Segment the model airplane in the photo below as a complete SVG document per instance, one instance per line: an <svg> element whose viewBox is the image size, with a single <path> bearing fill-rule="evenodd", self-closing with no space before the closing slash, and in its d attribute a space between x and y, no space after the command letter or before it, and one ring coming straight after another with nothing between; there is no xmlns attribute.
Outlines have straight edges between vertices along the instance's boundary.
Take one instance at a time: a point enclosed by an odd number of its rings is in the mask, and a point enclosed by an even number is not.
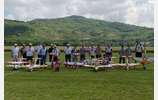
<svg viewBox="0 0 158 100"><path fill-rule="evenodd" d="M105 65L101 63L104 61L102 60L93 59L91 63L88 64L88 63L84 65L84 67L91 68L92 68L96 71L97 71L102 68L107 69L111 69L115 67L125 67L126 70L129 70L129 68L134 67L140 65L140 63L129 63L127 58L126 60L126 63L113 63L112 64L113 60L109 61L111 62ZM112 59L116 58L117 57L112 57Z"/></svg>
<svg viewBox="0 0 158 100"><path fill-rule="evenodd" d="M45 68L49 66L48 65L44 65L36 64L37 60L40 60L40 58L33 58L33 63L27 62L29 61L24 61L23 58L21 58L17 61L10 61L7 63L9 68L18 69L22 68L29 69L31 71L33 71L33 69L41 68Z"/></svg>

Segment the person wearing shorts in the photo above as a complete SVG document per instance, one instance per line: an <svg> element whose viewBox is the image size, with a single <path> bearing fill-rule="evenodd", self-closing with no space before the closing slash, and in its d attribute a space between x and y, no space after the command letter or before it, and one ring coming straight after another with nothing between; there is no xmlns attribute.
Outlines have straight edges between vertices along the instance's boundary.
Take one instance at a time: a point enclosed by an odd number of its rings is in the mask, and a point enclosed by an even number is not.
<svg viewBox="0 0 158 100"><path fill-rule="evenodd" d="M143 49L143 45L139 42L137 41L135 49L136 54L135 52L135 56L141 58L142 58Z"/></svg>

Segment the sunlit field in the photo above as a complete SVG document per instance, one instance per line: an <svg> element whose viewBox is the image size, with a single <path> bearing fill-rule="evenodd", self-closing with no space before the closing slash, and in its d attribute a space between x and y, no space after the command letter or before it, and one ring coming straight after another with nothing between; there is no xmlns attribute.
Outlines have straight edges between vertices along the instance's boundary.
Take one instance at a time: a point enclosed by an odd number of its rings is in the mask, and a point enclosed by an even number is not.
<svg viewBox="0 0 158 100"><path fill-rule="evenodd" d="M6 66L7 61L11 60L10 52L5 52L5 100L153 100L154 96L153 97L154 91L154 67L153 63L149 64L146 71L144 70L143 70L142 66L139 66L134 69L127 71L125 69L121 68L113 69L109 71L101 71L95 72L91 69L86 68L72 69L67 69L62 65L60 69L60 72L54 72L50 67L46 69L38 70L31 72L29 72L23 69L21 69L18 71L12 71L8 68ZM64 60L64 57L63 52L60 56L61 62L65 61ZM114 53L114 56L118 57L118 53ZM149 56L153 56L153 52L147 55ZM118 63L118 59L115 59L115 62Z"/></svg>

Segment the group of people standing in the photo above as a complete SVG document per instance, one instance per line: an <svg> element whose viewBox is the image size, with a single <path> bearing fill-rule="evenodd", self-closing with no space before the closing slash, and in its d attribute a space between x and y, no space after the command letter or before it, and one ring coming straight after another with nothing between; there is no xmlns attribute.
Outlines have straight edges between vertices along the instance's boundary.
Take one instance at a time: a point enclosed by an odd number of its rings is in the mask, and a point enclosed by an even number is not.
<svg viewBox="0 0 158 100"><path fill-rule="evenodd" d="M68 43L64 50L65 56L65 62L73 62L75 61L84 62L84 61L87 57L87 55L89 60L89 58L91 59L95 59L93 58L99 59L103 59L104 64L108 64L111 63L112 55L113 50L111 44L107 44L104 49L104 50L102 49L100 45L95 46L93 45L89 46L91 47L84 47L84 45L81 45L81 46L78 50L75 45L75 47L71 47ZM136 58L141 58L146 55L146 47L145 49L146 45L145 44L140 42L141 41L136 41L135 49L131 48L130 44L127 44L127 45L126 49L124 44L122 44L120 50L118 51L119 55L119 63L125 63L126 58L129 64L130 63L131 63L133 56L138 57ZM80 58L78 61L78 56L80 56ZM135 55L133 55L133 53L134 51Z"/></svg>
<svg viewBox="0 0 158 100"><path fill-rule="evenodd" d="M46 63L47 55L49 55L49 62L53 63L52 64L52 67L56 69L54 70L59 70L58 66L56 65L59 65L59 60L60 50L55 46L57 45L51 44L51 45L49 49L48 50L45 44L39 44L39 45L35 47L34 48L30 42L28 45L24 44L23 43L21 47L20 47L15 43L13 48L11 50L11 54L13 61L20 61L18 60L22 58L23 61L28 61L31 63L29 64L37 63L35 64L45 65ZM37 58L37 60L38 61L34 62L35 60L33 59Z"/></svg>
<svg viewBox="0 0 158 100"><path fill-rule="evenodd" d="M131 60L133 56L135 56L137 58L141 58L146 55L146 51L145 44L142 43L138 41L136 41L136 44L134 50L133 50L128 43L127 48L124 48L124 45L121 45L121 48L119 52L120 57L119 58L119 63L125 63L125 58L129 59L128 60L128 63L131 63ZM134 51L135 55L133 55L132 55Z"/></svg>
<svg viewBox="0 0 158 100"><path fill-rule="evenodd" d="M35 49L34 51L34 48L33 48L31 43L27 44L29 45L27 47L24 43L21 48L15 43L13 48L11 50L11 55L13 59L13 61L18 61L20 57L21 58L28 60L26 61L32 60L35 54L34 53Z"/></svg>
<svg viewBox="0 0 158 100"><path fill-rule="evenodd" d="M65 56L65 62L83 62L87 59L92 59L96 58L97 59L101 59L103 57L105 58L106 57L110 60L111 60L112 54L112 49L111 45L107 45L107 47L105 49L105 53L102 57L102 49L100 45L97 45L96 47L93 45L89 46L91 47L86 47L83 45L81 45L81 47L77 49L77 48L76 46L72 47L71 48L70 44L67 44L67 45L64 50Z"/></svg>
<svg viewBox="0 0 158 100"><path fill-rule="evenodd" d="M28 45L24 44L20 47L15 43L14 46L11 51L12 51L12 54L11 54L14 61L18 61L20 59L18 58L23 58L27 60L25 61L29 61L33 62L33 59L38 57L39 58L36 63L41 65L46 64L46 60L48 54L49 57L49 62L50 62L54 65L59 64L59 61L60 51L57 47L56 45L52 44L50 46L47 50L47 46L46 48L45 44L39 44L39 45L35 47L34 48L30 42ZM86 59L88 54L89 59L95 59L93 58L99 59L103 59L104 64L109 64L111 61L112 56L112 52L113 52L111 44L107 44L104 49L103 51L100 45L95 46L93 45L89 46L91 47L86 47L83 45L82 44L80 48L77 48L77 46L70 46L70 44L67 44L64 49L65 58L65 62L84 62ZM125 63L125 58L129 58L128 59L129 64L131 62L132 50L129 44L126 49L124 45L121 45L121 49L119 51L119 63ZM136 42L135 49L135 57L139 57L141 58L146 52L144 45L139 42ZM103 52L105 53L102 53Z"/></svg>
<svg viewBox="0 0 158 100"><path fill-rule="evenodd" d="M34 58L38 58L36 62L38 64L42 65L46 64L47 54L49 54L49 61L52 62L52 61L57 63L59 60L58 55L59 57L60 52L58 48L57 49L56 45L51 44L51 46L48 50L45 45L46 44L39 44L39 45L35 47L34 48L30 42L28 45L24 44L23 43L21 47L20 47L15 43L13 48L11 50L11 54L13 61L20 61L18 60L22 58L22 60L27 61L31 62L29 63L34 63L33 60L34 62Z"/></svg>

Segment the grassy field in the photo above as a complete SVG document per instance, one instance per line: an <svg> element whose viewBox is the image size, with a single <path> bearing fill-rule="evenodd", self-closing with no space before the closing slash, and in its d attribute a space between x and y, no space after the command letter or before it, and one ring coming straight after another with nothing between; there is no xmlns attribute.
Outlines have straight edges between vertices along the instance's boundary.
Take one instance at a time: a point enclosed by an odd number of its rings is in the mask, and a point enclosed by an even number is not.
<svg viewBox="0 0 158 100"><path fill-rule="evenodd" d="M145 72L141 66L140 66L134 70L126 71L123 69L116 69L109 71L108 72L104 71L95 72L90 69L85 69L83 68L75 70L73 69L66 69L62 66L60 72L53 72L50 67L44 70L40 70L31 72L24 71L26 70L21 70L17 72L11 72L5 65L5 100L153 100L154 96L153 97L154 91L154 77L153 64L149 64L148 68ZM10 58L10 54L9 52L5 52L5 62L6 62L11 59ZM62 61L64 60L63 53L61 56ZM151 57L154 54L150 54ZM116 53L115 56L117 56Z"/></svg>

